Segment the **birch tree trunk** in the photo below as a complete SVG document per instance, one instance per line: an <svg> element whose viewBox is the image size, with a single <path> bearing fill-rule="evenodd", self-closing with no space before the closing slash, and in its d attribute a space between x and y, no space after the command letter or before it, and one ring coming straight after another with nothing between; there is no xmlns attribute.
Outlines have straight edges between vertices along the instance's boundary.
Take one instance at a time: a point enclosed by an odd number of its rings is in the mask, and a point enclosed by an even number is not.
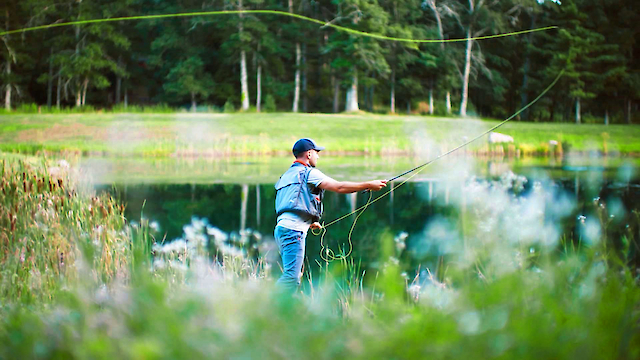
<svg viewBox="0 0 640 360"><path fill-rule="evenodd" d="M581 107L580 98L576 98L575 105L575 120L576 124L580 124L581 122Z"/></svg>
<svg viewBox="0 0 640 360"><path fill-rule="evenodd" d="M8 80L5 86L5 107L6 111L11 111L11 101L12 89L11 84ZM8 79L11 75L11 63L10 54L7 58L6 65L6 72Z"/></svg>
<svg viewBox="0 0 640 360"><path fill-rule="evenodd" d="M56 97L56 108L59 109L60 109L61 103L61 96L62 84L62 80L61 75L62 69L61 67L57 75L57 87L56 92L57 90Z"/></svg>
<svg viewBox="0 0 640 360"><path fill-rule="evenodd" d="M195 113L197 108L196 97L196 96L195 92L191 92L191 112L193 112Z"/></svg>
<svg viewBox="0 0 640 360"><path fill-rule="evenodd" d="M432 80L430 84L429 95L429 114L432 115L434 114L434 107L433 88L433 82Z"/></svg>
<svg viewBox="0 0 640 360"><path fill-rule="evenodd" d="M247 75L246 58L246 54L243 49L241 52L241 78L242 100L242 109L245 111L249 109L249 101L248 82Z"/></svg>
<svg viewBox="0 0 640 360"><path fill-rule="evenodd" d="M302 95L303 101L302 110L304 113L308 112L308 93L307 89L308 83L308 71L306 65L306 61L307 47L306 43L303 43L302 48L302 60L301 65L302 63Z"/></svg>
<svg viewBox="0 0 640 360"><path fill-rule="evenodd" d="M116 86L115 103L118 104L120 103L121 93L122 77L118 74L116 82ZM118 60L118 68L122 68L122 57L123 56L119 55Z"/></svg>
<svg viewBox="0 0 640 360"><path fill-rule="evenodd" d="M391 83L390 102L390 112L395 115L395 69L392 70L391 79Z"/></svg>
<svg viewBox="0 0 640 360"><path fill-rule="evenodd" d="M604 121L604 125L609 125L609 115L608 110L605 110Z"/></svg>
<svg viewBox="0 0 640 360"><path fill-rule="evenodd" d="M473 45L473 41L471 38L472 29L470 25L467 31L467 42L465 56L465 66L463 76L463 85L461 97L460 116L467 116L468 93L469 83L470 70L471 66L471 54Z"/></svg>
<svg viewBox="0 0 640 360"><path fill-rule="evenodd" d="M432 11L436 19L439 37L440 40L444 40L444 35L442 21L440 13L437 8L436 0L427 0L426 2ZM450 92L448 89L446 92L446 100L447 114L451 114L451 103ZM445 50L445 46L444 41L440 43L441 50L444 54Z"/></svg>
<svg viewBox="0 0 640 360"><path fill-rule="evenodd" d="M85 106L86 102L86 96L88 88L89 80L89 79L85 77L85 80L83 81L82 94L82 106Z"/></svg>
<svg viewBox="0 0 640 360"><path fill-rule="evenodd" d="M300 70L301 54L301 50L300 43L296 43L296 62L295 83L294 96L292 112L297 113L299 108L300 88Z"/></svg>
<svg viewBox="0 0 640 360"><path fill-rule="evenodd" d="M51 48L50 51L49 63L49 67L47 89L47 108L51 108L52 107L53 87L53 63L52 59L53 55L53 48Z"/></svg>
<svg viewBox="0 0 640 360"><path fill-rule="evenodd" d="M629 99L628 98L627 103L626 120L627 124L631 124L631 100Z"/></svg>
<svg viewBox="0 0 640 360"><path fill-rule="evenodd" d="M241 50L241 59L240 63L241 73L241 88L242 108L245 112L249 109L249 104L250 102L249 97L248 84L247 71L246 58L246 54L245 50ZM242 19L238 25L239 30L240 38L242 38L243 26ZM238 10L243 10L242 0L239 0L238 5ZM239 15L240 19L244 18L241 12Z"/></svg>
<svg viewBox="0 0 640 360"><path fill-rule="evenodd" d="M11 71L11 52L9 46L9 35L5 35L5 44L7 48L8 52L5 69L7 76L7 82L5 86L5 107L6 111L11 111L11 101L12 89L10 81ZM9 31L9 20L10 14L7 8L6 13L5 27L6 31Z"/></svg>
<svg viewBox="0 0 640 360"><path fill-rule="evenodd" d="M350 112L359 111L358 100L358 78L357 73L355 70L354 72L351 85L347 92L346 96L346 100L345 111Z"/></svg>
<svg viewBox="0 0 640 360"><path fill-rule="evenodd" d="M339 82L335 75L332 75L332 77L331 81L333 85L334 98L333 101L333 112L338 114L339 110Z"/></svg>
<svg viewBox="0 0 640 360"><path fill-rule="evenodd" d="M256 100L256 108L257 112L261 112L261 76L262 68L260 64L259 63L257 67L257 71Z"/></svg>

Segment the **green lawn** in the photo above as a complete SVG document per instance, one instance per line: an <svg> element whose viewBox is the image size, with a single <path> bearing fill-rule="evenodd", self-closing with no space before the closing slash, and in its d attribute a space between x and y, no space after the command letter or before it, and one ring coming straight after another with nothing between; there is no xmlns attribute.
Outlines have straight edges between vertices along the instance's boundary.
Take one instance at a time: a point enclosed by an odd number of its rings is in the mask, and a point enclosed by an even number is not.
<svg viewBox="0 0 640 360"><path fill-rule="evenodd" d="M287 113L265 114L94 114L47 115L17 114L0 116L0 151L34 153L41 150L62 151L128 156L133 154L145 156L244 155L287 153L295 140L301 137L311 137L327 147L327 152L334 154L375 154L440 153L461 144L485 131L499 122L491 120L463 119L414 116L297 114ZM549 140L561 141L564 151L606 151L611 153L640 154L640 127L631 125L551 124L522 123L514 121L503 126L498 131L515 137L515 148L524 153L543 153L549 150ZM469 148L478 151L489 151L486 140L480 139Z"/></svg>

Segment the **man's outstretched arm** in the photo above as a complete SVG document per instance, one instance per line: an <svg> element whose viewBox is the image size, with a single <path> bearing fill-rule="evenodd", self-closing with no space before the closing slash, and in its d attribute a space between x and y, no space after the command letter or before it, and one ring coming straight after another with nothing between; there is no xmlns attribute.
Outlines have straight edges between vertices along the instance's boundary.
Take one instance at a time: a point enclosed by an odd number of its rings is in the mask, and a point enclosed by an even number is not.
<svg viewBox="0 0 640 360"><path fill-rule="evenodd" d="M378 191L386 186L387 180L375 180L364 182L357 182L337 181L333 179L327 178L318 186L322 189L330 191L344 194L356 192L365 190Z"/></svg>

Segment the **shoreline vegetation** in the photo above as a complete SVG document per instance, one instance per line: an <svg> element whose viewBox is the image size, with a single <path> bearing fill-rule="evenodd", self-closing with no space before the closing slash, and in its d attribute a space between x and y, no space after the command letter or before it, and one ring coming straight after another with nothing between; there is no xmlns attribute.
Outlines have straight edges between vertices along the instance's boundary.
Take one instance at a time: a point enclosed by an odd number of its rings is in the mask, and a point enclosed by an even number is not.
<svg viewBox="0 0 640 360"><path fill-rule="evenodd" d="M640 355L638 323L639 277L634 258L638 220L621 239L610 238L607 229L587 243L566 238L551 247L503 243L498 237L479 247L469 243L478 252L475 262L449 261L445 273L433 274L427 269L406 276L396 257L406 236L380 233L382 247L379 271L362 272L356 260L322 264L318 279L305 274L304 292L291 298L274 292L274 268L263 258L269 238L249 232L233 238L199 218L184 226L184 238L164 243L146 219L124 219L122 206L106 195L97 196L74 180L75 170L66 163L4 158L1 164L0 217L0 284L0 358L227 358L338 357L361 358L382 357L415 358L430 354L436 358L473 357L480 353L487 358L574 358L596 353L601 358L636 358ZM608 221L607 208L594 201L600 218ZM493 251L515 258L493 262ZM468 227L475 223L471 210L466 216L469 235L476 232Z"/></svg>
<svg viewBox="0 0 640 360"><path fill-rule="evenodd" d="M27 154L66 154L115 157L210 157L275 156L289 155L287 150L298 137L312 137L327 147L325 154L335 156L369 155L394 156L412 156L418 154L440 154L464 143L497 124L498 120L484 120L469 118L448 118L410 115L340 114L246 113L242 114L138 113L39 114L0 115L0 151ZM520 122L513 120L496 130L513 138L513 142L491 143L487 137L479 139L461 151L467 154L483 157L565 156L569 154L594 154L610 156L640 156L640 127L632 125L614 125Z"/></svg>

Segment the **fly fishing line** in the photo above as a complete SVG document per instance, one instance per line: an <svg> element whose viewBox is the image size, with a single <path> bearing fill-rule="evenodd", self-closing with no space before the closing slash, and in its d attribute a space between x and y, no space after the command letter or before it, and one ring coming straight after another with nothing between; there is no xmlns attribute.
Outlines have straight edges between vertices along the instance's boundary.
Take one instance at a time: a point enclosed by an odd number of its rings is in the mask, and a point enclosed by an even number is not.
<svg viewBox="0 0 640 360"><path fill-rule="evenodd" d="M387 40L401 42L426 43L449 43L491 39L518 35L549 30L558 28L558 26L550 26L538 28L470 38L444 39L415 39L391 37L373 33L369 33L353 29L297 14L275 10L233 10L227 11L188 12L182 13L145 15L82 20L50 24L0 32L0 36L67 26L111 22L141 20L160 19L186 17L230 15L253 14L270 15L287 16L319 24L325 27L330 27L340 31L381 40Z"/></svg>
<svg viewBox="0 0 640 360"><path fill-rule="evenodd" d="M392 178L394 180L412 172L413 174L393 188L390 189L381 195L372 200L372 193L369 191L369 198L364 205L334 220L327 224L323 223L320 231L316 232L312 229L314 235L320 235L321 249L320 257L326 262L344 259L350 255L353 249L352 239L351 236L354 229L359 218L370 205L380 200L386 196L392 191L402 186L417 175L429 165L442 158L460 149L481 138L505 124L523 112L537 102L553 88L563 75L566 70L562 70L549 86L531 102L506 119L472 139L448 151L425 163ZM356 213L359 213L355 218L348 235L348 249L347 253L335 255L333 251L327 247L325 247L324 240L327 231L326 228L339 222Z"/></svg>

